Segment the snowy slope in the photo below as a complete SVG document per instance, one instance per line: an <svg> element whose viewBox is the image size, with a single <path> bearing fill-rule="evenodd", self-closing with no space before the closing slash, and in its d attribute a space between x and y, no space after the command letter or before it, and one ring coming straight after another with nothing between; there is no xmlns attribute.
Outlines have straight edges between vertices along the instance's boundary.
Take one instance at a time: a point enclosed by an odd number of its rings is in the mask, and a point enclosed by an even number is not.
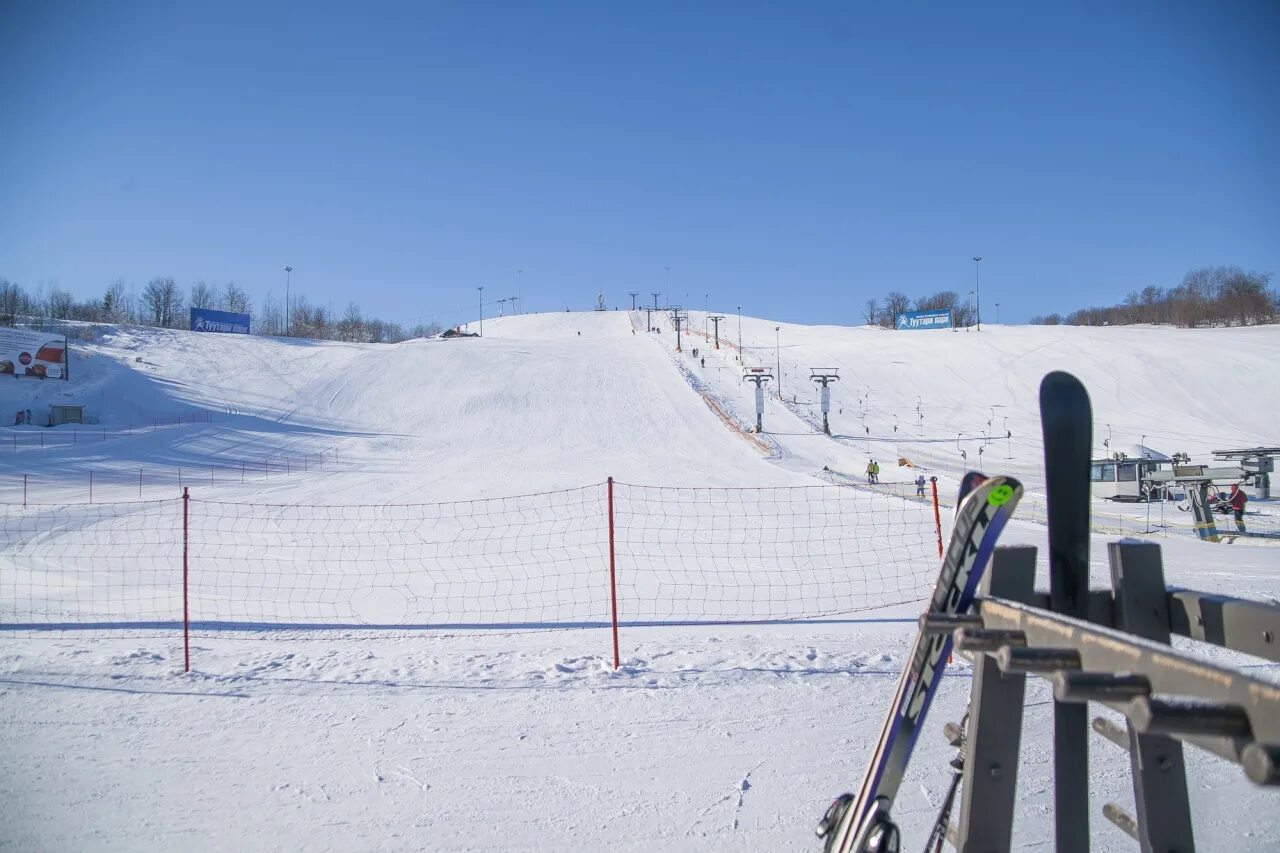
<svg viewBox="0 0 1280 853"><path fill-rule="evenodd" d="M358 632L315 639L197 640L193 673L182 675L181 647L172 639L0 639L0 849L813 850L812 827L830 797L858 782L901 666L918 606L906 604L822 623L627 628L623 635L623 668L613 672L606 631L460 632L371 641ZM731 428L703 401L710 398L731 421L750 419L753 405L732 350L675 354L671 331L649 335L626 313L526 315L485 322L485 338L375 346L112 328L76 348L73 383L0 382L0 409L36 408L68 393L101 417L101 436L39 450L28 439L68 430L7 429L0 439L0 472L11 500L16 476L28 472L38 493L75 501L87 469L99 471L106 499L129 497L128 472L184 466L217 470L194 490L221 500L369 504L500 496L619 479L652 484L748 486L818 483L824 466L857 475L870 454L882 460L885 481L908 478L888 461L904 455L949 479L985 447L984 468L1010 468L1035 486L1040 448L1035 391L1043 372L1062 367L1081 375L1093 396L1100 443L1111 423L1113 445L1143 443L1166 453L1279 442L1280 404L1262 381L1280 360L1280 330L985 328L981 334L782 325L775 350L775 322L743 318L747 365L782 363L784 402L769 401L762 449ZM1237 769L1188 749L1200 850L1271 849L1280 833L1273 795L1251 786ZM1208 546L1172 530L1159 537L1171 583L1280 599L1280 548ZM941 724L962 714L967 669L953 669L896 808L910 849L919 847L948 782ZM1015 839L1021 849L1042 849L1050 826L1048 687L1030 683ZM1095 813L1107 798L1128 804L1126 757L1100 740L1091 744ZM809 367L841 367L829 439L816 430ZM324 466L239 483L236 465L269 457L324 458ZM1094 849L1128 851L1133 843L1095 815ZM212 421L133 429L167 415L205 412ZM1043 526L1011 524L1009 540L1043 543ZM1105 535L1092 539L1095 583L1106 579ZM989 419L1001 435L1008 416L1012 441L979 442ZM1280 681L1280 668L1254 661L1253 673ZM736 344L736 315L721 330Z"/></svg>

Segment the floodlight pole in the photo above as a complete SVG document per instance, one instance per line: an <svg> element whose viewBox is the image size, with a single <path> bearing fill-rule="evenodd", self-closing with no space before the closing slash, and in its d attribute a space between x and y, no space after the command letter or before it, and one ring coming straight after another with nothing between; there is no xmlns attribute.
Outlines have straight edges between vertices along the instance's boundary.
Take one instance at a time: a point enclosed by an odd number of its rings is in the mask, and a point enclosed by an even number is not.
<svg viewBox="0 0 1280 853"><path fill-rule="evenodd" d="M977 325L977 331L981 331L979 275L978 273L979 267L979 263L982 259L981 255L973 258L975 265L975 291L976 303L975 310Z"/></svg>
<svg viewBox="0 0 1280 853"><path fill-rule="evenodd" d="M668 307L670 307L669 298L670 296L669 279L670 266L664 267L665 271L665 282L664 286L667 297Z"/></svg>
<svg viewBox="0 0 1280 853"><path fill-rule="evenodd" d="M821 386L820 397L824 434L831 435L828 418L830 404L830 382L839 381L838 368L811 368L811 380Z"/></svg>
<svg viewBox="0 0 1280 853"><path fill-rule="evenodd" d="M752 382L755 386L756 420L755 433L762 433L762 419L764 399L764 385L773 377L762 368L754 368L744 372L742 380Z"/></svg>
<svg viewBox="0 0 1280 853"><path fill-rule="evenodd" d="M720 315L716 315L708 318L714 326L714 330L715 340L714 347L717 351L719 348L719 323L726 318Z"/></svg>
<svg viewBox="0 0 1280 853"><path fill-rule="evenodd" d="M776 336L775 347L777 366L777 376L776 389L780 400L782 399L781 386L780 347L780 326L776 326L775 329Z"/></svg>
<svg viewBox="0 0 1280 853"><path fill-rule="evenodd" d="M292 266L285 266L286 275L286 301L285 305L286 327L286 336L290 336L290 317L289 300Z"/></svg>
<svg viewBox="0 0 1280 853"><path fill-rule="evenodd" d="M742 322L741 305L737 306L739 324L738 322L738 339L739 359L741 360L743 354L742 347Z"/></svg>

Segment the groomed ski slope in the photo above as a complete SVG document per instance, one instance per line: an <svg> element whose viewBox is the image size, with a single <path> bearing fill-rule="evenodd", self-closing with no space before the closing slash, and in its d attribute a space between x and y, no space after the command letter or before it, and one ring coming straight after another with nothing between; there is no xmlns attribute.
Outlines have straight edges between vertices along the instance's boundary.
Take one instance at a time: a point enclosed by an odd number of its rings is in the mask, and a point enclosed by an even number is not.
<svg viewBox="0 0 1280 853"><path fill-rule="evenodd" d="M832 795L856 786L877 736L920 606L909 604L820 623L628 629L621 670L614 672L600 631L498 632L371 640L359 635L308 641L199 640L192 674L183 676L180 644L166 639L9 639L0 646L0 849L775 850L816 850L811 829ZM960 470L955 433L973 461L986 420L1008 418L1014 440L987 444L983 465L1034 480L1039 443L1034 391L1047 369L1072 369L1092 391L1097 424L1112 423L1113 441L1200 454L1220 446L1275 444L1280 410L1258 383L1280 358L1280 328L1234 330L987 328L979 335L783 325L774 350L774 322L743 318L745 362L762 366L782 358L784 403L768 401L764 452L725 424L702 399L746 423L753 404L730 352L698 344L708 366L673 351L671 331L645 333L643 314L530 315L485 321L485 338L382 346L257 339L138 329L103 329L76 349L72 383L0 383L0 408L35 408L68 391L99 412L108 441L0 454L0 477L21 475L70 501L86 469L225 465L275 454L325 454L325 468L243 484L229 480L207 487L221 499L342 504L464 499L582 485L609 477L650 484L750 486L815 482L824 467L858 476L869 454L881 459L884 480L907 479L888 459L907 455L949 481ZM1199 850L1269 849L1280 835L1273 795L1251 787L1239 770L1188 749ZM1280 548L1203 545L1172 529L1159 537L1170 582L1258 597L1280 598ZM949 780L941 724L962 714L968 671L961 662L948 673L895 808L908 850L920 846ZM1045 849L1050 832L1049 689L1030 681L1015 842L1021 849ZM1095 850L1129 851L1133 843L1096 814L1107 799L1131 805L1126 756L1100 739L1091 742ZM808 367L841 367L830 439L815 432ZM214 409L213 421L119 434L115 429L155 413ZM1043 526L1014 523L1005 539L1044 545ZM1105 535L1094 534L1094 583L1106 581ZM1251 661L1254 674L1277 679L1276 667ZM917 396L925 416L922 436L914 418ZM864 431L858 392L870 399ZM736 315L721 328L736 343Z"/></svg>

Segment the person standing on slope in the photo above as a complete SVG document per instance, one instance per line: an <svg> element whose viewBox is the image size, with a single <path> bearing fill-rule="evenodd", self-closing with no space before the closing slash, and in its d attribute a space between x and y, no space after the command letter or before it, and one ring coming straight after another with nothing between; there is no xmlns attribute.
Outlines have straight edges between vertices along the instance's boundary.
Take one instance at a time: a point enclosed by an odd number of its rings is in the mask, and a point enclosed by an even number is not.
<svg viewBox="0 0 1280 853"><path fill-rule="evenodd" d="M873 459L869 459L866 471L867 475L867 482L870 484L876 484L878 481L879 466Z"/></svg>
<svg viewBox="0 0 1280 853"><path fill-rule="evenodd" d="M925 487L926 481L923 475L919 474L915 482L917 496L922 498L925 497Z"/></svg>
<svg viewBox="0 0 1280 853"><path fill-rule="evenodd" d="M1239 483L1232 485L1230 494L1227 499L1227 504L1231 507L1236 525L1237 530L1242 533L1247 531L1243 519L1245 507L1248 499L1247 494L1241 489Z"/></svg>

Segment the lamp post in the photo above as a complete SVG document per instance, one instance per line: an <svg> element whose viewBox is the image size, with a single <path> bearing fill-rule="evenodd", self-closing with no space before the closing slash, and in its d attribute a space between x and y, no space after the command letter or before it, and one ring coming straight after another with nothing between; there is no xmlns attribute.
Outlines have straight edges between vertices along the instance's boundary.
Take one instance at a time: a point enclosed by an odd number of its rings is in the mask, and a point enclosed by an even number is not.
<svg viewBox="0 0 1280 853"><path fill-rule="evenodd" d="M995 302L996 313L995 317L995 321L998 326L999 323L999 310L1000 304Z"/></svg>
<svg viewBox="0 0 1280 853"><path fill-rule="evenodd" d="M285 307L286 329L286 336L290 336L290 317L289 298L292 267L287 265L285 268L286 274L286 300Z"/></svg>
<svg viewBox="0 0 1280 853"><path fill-rule="evenodd" d="M479 286L477 287L479 294L479 310L480 314L479 323L479 330L480 336L483 336L483 292L484 286Z"/></svg>
<svg viewBox="0 0 1280 853"><path fill-rule="evenodd" d="M743 354L742 349L742 324L741 305L737 306L739 323L738 324L738 338L739 358L740 362Z"/></svg>
<svg viewBox="0 0 1280 853"><path fill-rule="evenodd" d="M667 303L669 308L669 299L670 295L669 282L669 278L670 266L664 267L665 273L665 283L664 287L667 295Z"/></svg>
<svg viewBox="0 0 1280 853"><path fill-rule="evenodd" d="M979 268L979 263L983 258L980 256L975 256L973 259L975 263L975 283L977 332L981 330L980 309L980 299L979 276L978 272Z"/></svg>
<svg viewBox="0 0 1280 853"><path fill-rule="evenodd" d="M973 309L974 305L974 299L975 291L968 291L968 304L970 309ZM973 320L971 317L969 326L973 326Z"/></svg>
<svg viewBox="0 0 1280 853"><path fill-rule="evenodd" d="M776 386L778 395L780 400L782 399L781 386L780 353L780 326L775 326L776 340L776 351L777 371Z"/></svg>

